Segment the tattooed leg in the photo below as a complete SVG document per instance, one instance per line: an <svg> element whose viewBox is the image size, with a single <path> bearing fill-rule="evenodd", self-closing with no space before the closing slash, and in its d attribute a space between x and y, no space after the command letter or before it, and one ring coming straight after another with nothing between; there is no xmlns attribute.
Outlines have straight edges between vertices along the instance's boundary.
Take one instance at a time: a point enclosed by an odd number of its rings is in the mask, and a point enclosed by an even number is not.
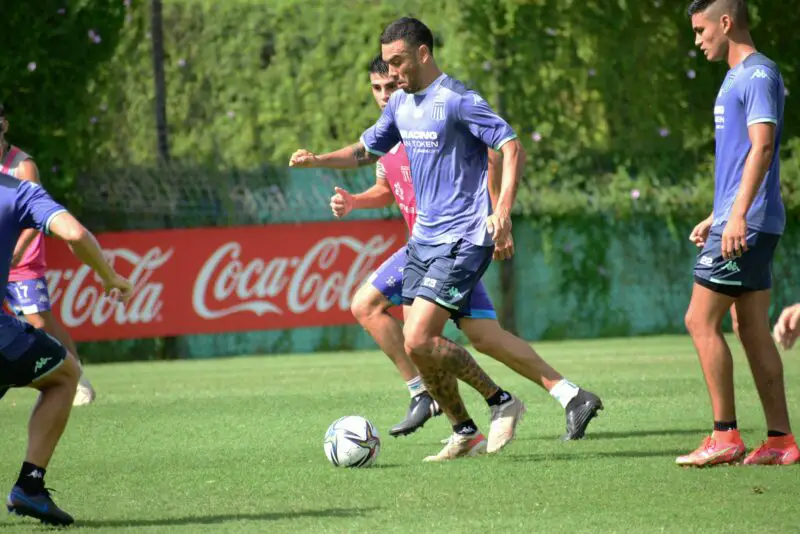
<svg viewBox="0 0 800 534"><path fill-rule="evenodd" d="M416 365L429 392L439 404L446 415L455 424L468 420L469 416L459 393L457 379L461 379L488 399L500 389L488 376L464 348L441 336L444 326L449 317L449 312L432 303L422 300L417 300L414 305L417 309L417 313L406 307L406 321L404 329L406 352Z"/></svg>
<svg viewBox="0 0 800 534"><path fill-rule="evenodd" d="M430 352L444 370L472 387L487 399L496 393L500 388L485 372L466 349L441 335L432 339Z"/></svg>
<svg viewBox="0 0 800 534"><path fill-rule="evenodd" d="M417 368L428 392L438 404L452 425L456 425L467 421L471 418L460 395L458 384L456 377L439 366L432 365L428 362L426 366Z"/></svg>

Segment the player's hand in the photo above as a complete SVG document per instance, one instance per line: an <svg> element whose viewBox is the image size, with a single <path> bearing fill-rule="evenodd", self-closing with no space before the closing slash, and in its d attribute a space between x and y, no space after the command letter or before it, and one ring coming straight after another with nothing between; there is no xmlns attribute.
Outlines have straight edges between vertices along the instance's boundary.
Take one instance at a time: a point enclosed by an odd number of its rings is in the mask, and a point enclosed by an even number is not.
<svg viewBox="0 0 800 534"><path fill-rule="evenodd" d="M721 247L722 255L723 259L728 260L740 256L748 250L747 241L747 225L744 217L731 217L728 221L722 234Z"/></svg>
<svg viewBox="0 0 800 534"><path fill-rule="evenodd" d="M515 251L513 239L513 235L509 234L506 240L502 242L498 241L495 245L495 249L493 255L493 260L503 260L508 259L512 257Z"/></svg>
<svg viewBox="0 0 800 534"><path fill-rule="evenodd" d="M293 153L290 159L289 166L291 167L312 168L317 166L317 156L308 150L300 149Z"/></svg>
<svg viewBox="0 0 800 534"><path fill-rule="evenodd" d="M111 279L102 281L106 295L119 302L127 302L130 298L133 292L133 285L126 279L115 273Z"/></svg>
<svg viewBox="0 0 800 534"><path fill-rule="evenodd" d="M339 187L335 187L336 194L331 197L330 205L334 215L338 218L344 217L352 211L353 207L353 196L347 191Z"/></svg>
<svg viewBox="0 0 800 534"><path fill-rule="evenodd" d="M787 350L793 347L800 333L800 302L784 309L779 318L773 330L773 337L776 343Z"/></svg>
<svg viewBox="0 0 800 534"><path fill-rule="evenodd" d="M511 235L512 222L508 213L506 210L498 210L487 218L487 230L492 234L492 239L495 244L500 243L506 243Z"/></svg>
<svg viewBox="0 0 800 534"><path fill-rule="evenodd" d="M711 218L707 218L695 226L690 234L689 239L691 241L699 248L703 248L707 240L713 220Z"/></svg>

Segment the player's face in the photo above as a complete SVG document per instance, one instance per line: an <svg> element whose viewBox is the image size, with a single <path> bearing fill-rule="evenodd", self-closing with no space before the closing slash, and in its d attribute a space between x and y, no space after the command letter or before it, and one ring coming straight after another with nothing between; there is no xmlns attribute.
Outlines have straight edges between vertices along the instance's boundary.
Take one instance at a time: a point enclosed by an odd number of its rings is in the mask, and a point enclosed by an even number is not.
<svg viewBox="0 0 800 534"><path fill-rule="evenodd" d="M727 14L720 16L716 16L712 13L710 14L707 12L695 13L692 17L692 26L695 33L695 45L699 46L706 58L710 61L720 61L727 58L729 42L727 34L731 27L731 19Z"/></svg>
<svg viewBox="0 0 800 534"><path fill-rule="evenodd" d="M398 88L397 80L395 78L376 73L371 73L370 77L372 92L375 99L381 110L383 110L386 106L392 93L396 91Z"/></svg>
<svg viewBox="0 0 800 534"><path fill-rule="evenodd" d="M420 89L419 75L422 64L425 62L428 55L426 46L411 47L404 40L398 40L391 43L382 45L382 57L389 67L389 76L397 78L398 87L410 93L416 92Z"/></svg>

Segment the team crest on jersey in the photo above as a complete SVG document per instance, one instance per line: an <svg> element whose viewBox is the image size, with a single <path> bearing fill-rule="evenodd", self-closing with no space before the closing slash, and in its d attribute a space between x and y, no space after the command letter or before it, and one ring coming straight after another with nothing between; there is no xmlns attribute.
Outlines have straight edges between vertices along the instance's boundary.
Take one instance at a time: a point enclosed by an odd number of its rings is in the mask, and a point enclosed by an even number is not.
<svg viewBox="0 0 800 534"><path fill-rule="evenodd" d="M445 103L440 101L441 102L434 102L432 110L432 119L435 120L441 121L445 120Z"/></svg>
<svg viewBox="0 0 800 534"><path fill-rule="evenodd" d="M402 188L399 183L395 183L394 186L394 192L395 196L401 200L401 201L404 200L404 193Z"/></svg>
<svg viewBox="0 0 800 534"><path fill-rule="evenodd" d="M401 173L403 177L403 180L407 183L412 183L411 171L410 166L400 166Z"/></svg>

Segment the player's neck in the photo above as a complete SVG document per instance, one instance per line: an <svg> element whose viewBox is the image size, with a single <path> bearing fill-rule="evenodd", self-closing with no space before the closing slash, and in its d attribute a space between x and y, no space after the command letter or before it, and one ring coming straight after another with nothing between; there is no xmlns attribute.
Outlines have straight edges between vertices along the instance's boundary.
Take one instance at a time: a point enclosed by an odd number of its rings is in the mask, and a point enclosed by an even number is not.
<svg viewBox="0 0 800 534"><path fill-rule="evenodd" d="M437 66L433 66L430 70L431 71L421 76L421 86L416 93L422 92L429 88L443 73Z"/></svg>
<svg viewBox="0 0 800 534"><path fill-rule="evenodd" d="M0 159L2 159L6 154L8 150L10 150L9 144L3 139L0 143Z"/></svg>
<svg viewBox="0 0 800 534"><path fill-rule="evenodd" d="M757 51L749 34L744 34L746 35L731 40L729 47L728 56L727 60L730 68L734 68L746 59L746 58Z"/></svg>

